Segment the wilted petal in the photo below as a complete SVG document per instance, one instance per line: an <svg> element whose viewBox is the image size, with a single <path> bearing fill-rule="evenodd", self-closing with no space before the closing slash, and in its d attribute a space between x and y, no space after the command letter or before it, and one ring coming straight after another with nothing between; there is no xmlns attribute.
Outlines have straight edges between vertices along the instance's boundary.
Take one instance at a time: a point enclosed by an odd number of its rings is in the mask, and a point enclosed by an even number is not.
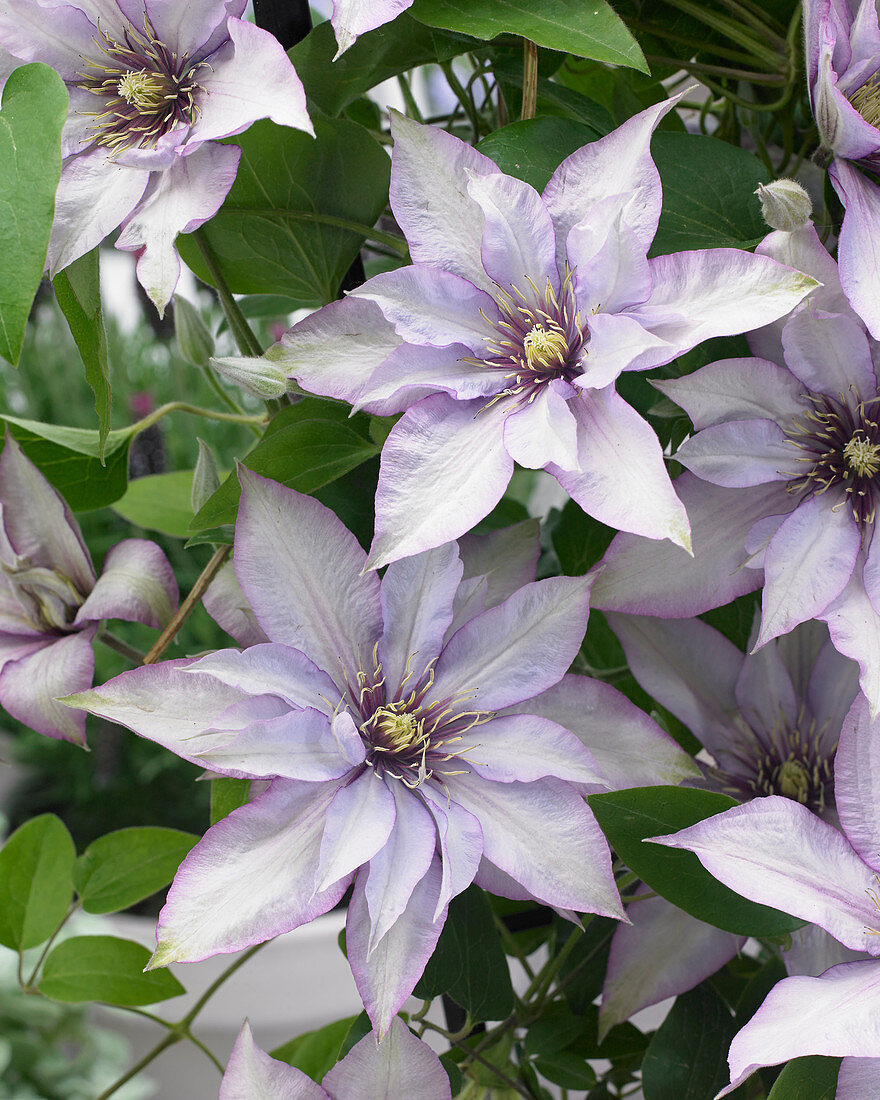
<svg viewBox="0 0 880 1100"><path fill-rule="evenodd" d="M241 467L242 494L236 527L235 571L260 625L272 639L302 651L340 685L344 670L354 684L363 659L367 660L382 631L378 577L362 574L366 556L354 537L330 510L315 500Z"/></svg>
<svg viewBox="0 0 880 1100"><path fill-rule="evenodd" d="M852 386L862 398L874 395L878 386L867 336L855 319L842 315L827 314L818 310L806 308L790 319L783 332L782 337L787 363L793 374L812 391L826 394L836 399L842 394L849 395Z"/></svg>
<svg viewBox="0 0 880 1100"><path fill-rule="evenodd" d="M325 1075L324 1084L332 1100L414 1100L451 1100L449 1079L436 1054L410 1031L399 1017L395 1017L380 1044L374 1034L367 1035L336 1065Z"/></svg>
<svg viewBox="0 0 880 1100"><path fill-rule="evenodd" d="M333 907L347 888L350 878L344 878L322 892L314 894L314 883L327 809L340 783L310 784L278 779L262 794L212 826L179 867L160 917L157 931L158 945L150 964L153 968L177 961L197 961L218 953L229 953L266 940L300 926Z"/></svg>
<svg viewBox="0 0 880 1100"><path fill-rule="evenodd" d="M846 208L839 239L838 256L842 286L853 307L876 338L880 338L880 287L877 282L880 269L880 189L853 165L837 157L830 168L830 177Z"/></svg>
<svg viewBox="0 0 880 1100"><path fill-rule="evenodd" d="M732 421L766 419L784 423L802 414L807 408L803 396L803 384L785 368L763 359L727 359L712 363L682 378L653 381L653 385L685 410L698 432L710 425Z"/></svg>
<svg viewBox="0 0 880 1100"><path fill-rule="evenodd" d="M771 419L733 421L708 427L686 440L676 453L676 459L701 478L714 484L734 488L742 488L765 484L774 481L790 481L796 474L795 467L798 456L781 427Z"/></svg>
<svg viewBox="0 0 880 1100"><path fill-rule="evenodd" d="M307 1100L328 1100L328 1093L298 1069L272 1058L256 1045L248 1021L244 1021L234 1046L220 1087L219 1100Z"/></svg>
<svg viewBox="0 0 880 1100"><path fill-rule="evenodd" d="M589 611L590 578L553 577L524 586L500 605L485 612L462 627L448 643L437 663L432 692L439 699L450 699L459 692L472 693L468 705L479 710L496 710L528 699L556 683L566 671L581 645L586 628Z"/></svg>
<svg viewBox="0 0 880 1100"><path fill-rule="evenodd" d="M114 618L143 623L156 628L166 626L177 607L178 589L172 568L164 553L155 543L140 539L126 539L112 547L105 560L101 573L94 588L80 608L75 620L76 624L108 618Z"/></svg>
<svg viewBox="0 0 880 1100"><path fill-rule="evenodd" d="M368 564L373 569L459 537L489 513L503 495L513 470L513 462L502 444L504 417L498 406L483 411L483 401L458 402L444 394L436 394L415 404L393 428L383 448L379 482L376 495L376 532Z"/></svg>
<svg viewBox="0 0 880 1100"><path fill-rule="evenodd" d="M872 721L868 702L862 695L854 701L842 725L835 761L835 802L842 827L854 849L870 867L880 872L880 807L876 794L880 777L880 718Z"/></svg>
<svg viewBox="0 0 880 1100"><path fill-rule="evenodd" d="M735 891L752 900L778 908L823 927L846 946L880 955L880 938L867 932L880 921L880 916L865 891L874 884L870 869L856 854L841 833L795 801L779 796L768 796L713 816L677 833L651 839L666 846L693 851L711 874Z"/></svg>
<svg viewBox="0 0 880 1100"><path fill-rule="evenodd" d="M234 182L241 154L239 147L208 142L188 156L177 157L170 167L152 176L149 189L131 214L125 220L115 247L138 253L137 274L139 281L162 315L178 281L181 263L173 245L178 234L191 232L216 213Z"/></svg>
<svg viewBox="0 0 880 1100"><path fill-rule="evenodd" d="M462 736L463 756L478 776L489 781L507 783L514 781L527 782L552 775L573 784L584 784L605 789L608 785L593 756L577 737L558 723L531 713L499 716L488 723L477 726Z"/></svg>
<svg viewBox="0 0 880 1100"><path fill-rule="evenodd" d="M257 622L252 610L245 597L235 575L233 563L229 560L219 571L202 597L202 601L209 615L240 645L244 647L268 642L268 638Z"/></svg>
<svg viewBox="0 0 880 1100"><path fill-rule="evenodd" d="M94 656L91 643L97 628L92 626L78 633L58 638L16 659L6 661L0 673L0 702L7 711L24 724L49 737L67 740L85 747L85 716L57 701L59 697L86 689L91 685L94 671Z"/></svg>
<svg viewBox="0 0 880 1100"><path fill-rule="evenodd" d="M745 937L738 937L702 922L658 896L650 897L650 888L642 884L635 893L636 902L627 908L627 915L632 923L619 925L612 939L600 1009L600 1038L617 1024L629 1019L638 1010L690 990L733 958L745 943Z"/></svg>

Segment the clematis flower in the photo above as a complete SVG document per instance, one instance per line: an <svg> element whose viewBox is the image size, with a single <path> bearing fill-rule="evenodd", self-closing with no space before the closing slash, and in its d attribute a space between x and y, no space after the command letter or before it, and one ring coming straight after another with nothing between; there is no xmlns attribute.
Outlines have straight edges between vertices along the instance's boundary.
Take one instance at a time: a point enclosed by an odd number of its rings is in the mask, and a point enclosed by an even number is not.
<svg viewBox="0 0 880 1100"><path fill-rule="evenodd" d="M848 298L875 338L880 338L880 112L880 30L875 0L841 3L836 0L804 0L804 13L808 89L825 156L833 157L829 171L831 181L846 210L837 247L841 281Z"/></svg>
<svg viewBox="0 0 880 1100"><path fill-rule="evenodd" d="M181 265L173 244L178 233L192 231L215 214L234 181L241 150L215 140L239 133L262 117L312 133L301 83L276 38L241 18L246 0L78 0L70 3L45 0L7 0L0 9L0 45L22 61L41 61L55 68L67 85L71 106L62 139L63 164L47 261L51 276L91 249L121 225L117 248L138 253L137 277L162 314L177 282Z"/></svg>
<svg viewBox="0 0 880 1100"><path fill-rule="evenodd" d="M378 1044L372 1032L360 1040L326 1075L320 1086L300 1070L270 1057L255 1043L249 1024L246 1020L239 1033L220 1087L219 1100L331 1100L398 1100L405 1096L409 1100L450 1100L451 1094L449 1080L436 1054L410 1031L399 1017L395 1017L384 1040Z"/></svg>
<svg viewBox="0 0 880 1100"><path fill-rule="evenodd" d="M792 976L778 983L746 1026L735 1037L729 1053L731 1084L720 1096L732 1091L759 1067L810 1054L844 1057L836 1100L867 1100L880 1084L880 964L875 960L880 953L880 820L876 796L880 773L880 720L872 720L866 700L859 695L843 723L835 764L836 803L842 832L791 799L773 796L738 806L674 834L653 838L653 842L693 851L711 874L742 895L817 924L847 948L868 953L876 958L833 966L819 977Z"/></svg>
<svg viewBox="0 0 880 1100"><path fill-rule="evenodd" d="M353 44L359 35L383 25L391 21L412 5L413 0L333 0L333 13L331 21L339 48L334 61Z"/></svg>
<svg viewBox="0 0 880 1100"><path fill-rule="evenodd" d="M465 582L459 549L452 543L389 567L383 579L365 570L366 554L332 512L316 501L243 469L234 558L237 579L267 643L136 669L65 702L114 720L219 774L272 780L265 792L211 828L180 867L159 922L153 967L238 950L299 926L334 906L353 883L347 922L347 954L359 992L380 1037L417 981L442 929L449 901L472 882L515 899L536 899L555 908L623 917L606 842L582 795L606 785L591 755L574 734L538 714L513 712L560 681L580 646L586 626L591 578L555 578L521 585L484 611L491 578Z"/></svg>
<svg viewBox="0 0 880 1100"><path fill-rule="evenodd" d="M809 226L793 234L774 233L759 247L770 255L797 256L804 269L821 275L825 286L781 325L752 335L753 347L774 358L723 360L658 387L687 411L697 430L675 456L691 472L676 481L694 526L694 559L619 535L609 548L595 603L602 608L670 617L691 617L764 584L758 647L813 618L827 622L835 648L860 664L860 684L875 714L880 707L880 542L873 537L880 492L880 391L877 379L878 350L857 314L846 305L830 258Z"/></svg>
<svg viewBox="0 0 880 1100"><path fill-rule="evenodd" d="M97 576L77 523L64 500L23 453L9 432L0 459L0 703L11 715L43 734L85 746L85 717L59 704L56 697L91 686L94 669L92 642L103 619L116 618L162 627L171 618L177 603L177 587L171 567L160 548L147 540L129 539L117 543L107 555L101 575Z"/></svg>
<svg viewBox="0 0 880 1100"><path fill-rule="evenodd" d="M614 527L689 547L688 518L669 481L658 439L647 423L615 391L613 383L622 370L642 370L665 363L706 338L762 325L790 311L816 283L764 256L728 249L693 251L647 259L660 214L662 187L649 150L651 132L674 101L653 106L562 162L541 195L453 136L395 114L390 205L409 242L413 265L372 277L342 302L333 303L297 324L266 356L308 390L349 402L377 414L404 413L384 444L376 503L376 534L368 564L373 568L441 544L469 530L493 508L504 492L515 464L548 470L585 511Z"/></svg>

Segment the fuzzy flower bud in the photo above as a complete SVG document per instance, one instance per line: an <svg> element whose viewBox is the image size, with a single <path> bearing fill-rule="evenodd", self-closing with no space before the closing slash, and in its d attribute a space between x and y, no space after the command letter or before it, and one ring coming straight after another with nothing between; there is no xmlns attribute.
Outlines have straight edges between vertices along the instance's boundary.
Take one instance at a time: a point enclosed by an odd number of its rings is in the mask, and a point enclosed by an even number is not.
<svg viewBox="0 0 880 1100"><path fill-rule="evenodd" d="M174 295L174 311L175 333L180 352L186 360L195 366L202 368L206 366L215 349L214 339L197 310L184 298Z"/></svg>
<svg viewBox="0 0 880 1100"><path fill-rule="evenodd" d="M790 179L778 179L767 185L760 184L755 192L761 200L763 218L770 228L787 232L793 232L809 223L812 211L812 202L807 192L800 184Z"/></svg>
<svg viewBox="0 0 880 1100"><path fill-rule="evenodd" d="M263 358L237 357L211 358L210 363L226 381L236 385L262 400L277 399L288 390L288 378L282 370Z"/></svg>

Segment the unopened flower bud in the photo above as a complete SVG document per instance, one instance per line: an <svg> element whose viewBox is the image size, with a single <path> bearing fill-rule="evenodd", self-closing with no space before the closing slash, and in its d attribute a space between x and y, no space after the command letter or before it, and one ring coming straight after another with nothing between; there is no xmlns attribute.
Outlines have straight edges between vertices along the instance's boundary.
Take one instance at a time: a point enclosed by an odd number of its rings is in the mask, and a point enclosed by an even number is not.
<svg viewBox="0 0 880 1100"><path fill-rule="evenodd" d="M198 438L199 452L194 472L191 493L191 501L193 512L197 513L220 486L220 479L217 465L212 450L203 440Z"/></svg>
<svg viewBox="0 0 880 1100"><path fill-rule="evenodd" d="M790 179L779 179L767 185L760 184L754 193L759 196L762 206L762 215L765 221L772 229L788 232L793 232L809 223L812 211L812 202L807 192L800 184Z"/></svg>
<svg viewBox="0 0 880 1100"><path fill-rule="evenodd" d="M220 375L227 381L238 386L262 400L278 399L288 390L288 379L284 372L264 358L233 357L211 358L211 364Z"/></svg>
<svg viewBox="0 0 880 1100"><path fill-rule="evenodd" d="M187 361L200 368L204 368L215 351L214 339L198 312L186 299L175 294L174 301L174 317L176 338L181 353Z"/></svg>

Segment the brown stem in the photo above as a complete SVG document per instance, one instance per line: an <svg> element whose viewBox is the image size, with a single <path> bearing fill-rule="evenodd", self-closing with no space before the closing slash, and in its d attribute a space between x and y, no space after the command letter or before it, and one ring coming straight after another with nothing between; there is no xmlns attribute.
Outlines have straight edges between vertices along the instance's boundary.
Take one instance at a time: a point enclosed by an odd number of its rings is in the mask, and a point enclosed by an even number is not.
<svg viewBox="0 0 880 1100"><path fill-rule="evenodd" d="M188 595L182 603L178 611L143 660L144 665L155 663L171 643L182 625L189 616L211 582L230 554L232 547L227 544L217 548Z"/></svg>
<svg viewBox="0 0 880 1100"><path fill-rule="evenodd" d="M521 114L521 121L535 117L537 93L538 63L537 45L530 40L524 38L523 83L523 90Z"/></svg>

